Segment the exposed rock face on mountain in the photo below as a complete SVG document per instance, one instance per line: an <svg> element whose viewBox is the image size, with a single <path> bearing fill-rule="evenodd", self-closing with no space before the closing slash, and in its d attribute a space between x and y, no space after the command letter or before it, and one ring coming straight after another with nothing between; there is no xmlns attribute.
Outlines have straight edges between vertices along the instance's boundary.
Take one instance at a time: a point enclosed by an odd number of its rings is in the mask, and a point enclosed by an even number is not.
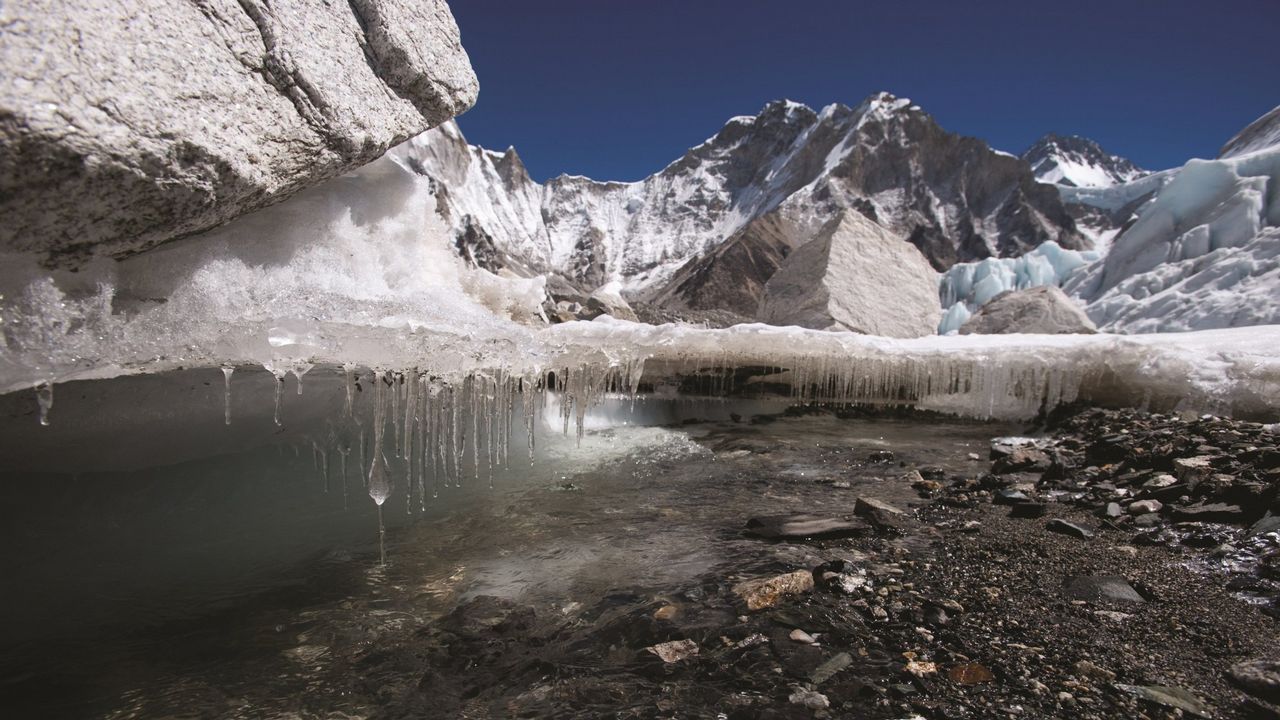
<svg viewBox="0 0 1280 720"><path fill-rule="evenodd" d="M1280 145L1280 105L1249 125L1225 144L1219 153L1219 158L1231 158Z"/></svg>
<svg viewBox="0 0 1280 720"><path fill-rule="evenodd" d="M959 330L959 334L1005 334L1018 333L1063 334L1095 333L1096 327L1083 310L1055 286L1043 286L1021 290L1008 291L999 295L980 308Z"/></svg>
<svg viewBox="0 0 1280 720"><path fill-rule="evenodd" d="M415 169L439 182L439 209L456 233L481 247L493 246L490 261L558 274L587 289L618 280L629 299L686 308L748 310L759 297L760 289L793 246L851 207L916 246L936 269L959 261L1020 254L1050 239L1070 249L1087 246L1053 187L1038 183L1025 163L977 140L947 133L910 101L881 93L853 108L833 104L818 112L788 100L770 103L756 116L734 117L717 133L653 176L634 183L599 182L578 176L562 176L540 185L528 179L512 149L500 154L469 146L451 123L412 142L402 150ZM731 278L741 275L746 287L735 290Z"/></svg>
<svg viewBox="0 0 1280 720"><path fill-rule="evenodd" d="M766 284L758 315L761 321L777 325L795 325L812 329L841 330L892 337L916 337L933 334L942 313L938 301L937 276L919 251L888 230L852 209L832 219L810 240L790 254Z"/></svg>
<svg viewBox="0 0 1280 720"><path fill-rule="evenodd" d="M94 255L121 256L212 227L376 159L392 146L467 109L476 99L477 83L444 0L352 0L333 4L300 0L148 0L75 4L75 8L20 0L0 6L0 59L5 69L0 82L0 250L40 253L47 264L73 266Z"/></svg>
<svg viewBox="0 0 1280 720"><path fill-rule="evenodd" d="M1031 166L1036 178L1042 182L1073 187L1104 187L1132 181L1149 173L1126 159L1109 154L1093 140L1077 136L1061 136L1051 133L1044 136L1025 151L1021 156Z"/></svg>

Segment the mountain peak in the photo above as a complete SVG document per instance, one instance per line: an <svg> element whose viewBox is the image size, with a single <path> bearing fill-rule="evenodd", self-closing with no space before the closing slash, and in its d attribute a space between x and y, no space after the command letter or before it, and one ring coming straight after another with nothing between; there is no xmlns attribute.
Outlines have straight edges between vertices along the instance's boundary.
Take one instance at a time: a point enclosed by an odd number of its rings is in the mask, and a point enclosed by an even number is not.
<svg viewBox="0 0 1280 720"><path fill-rule="evenodd" d="M1242 130L1224 145L1219 154L1219 158L1228 158L1246 154L1274 146L1280 145L1280 105L1253 122Z"/></svg>
<svg viewBox="0 0 1280 720"><path fill-rule="evenodd" d="M1031 165L1036 178L1041 182L1076 187L1104 187L1129 182L1149 173L1128 160L1108 153L1096 141L1080 136L1048 133L1027 149L1020 157Z"/></svg>

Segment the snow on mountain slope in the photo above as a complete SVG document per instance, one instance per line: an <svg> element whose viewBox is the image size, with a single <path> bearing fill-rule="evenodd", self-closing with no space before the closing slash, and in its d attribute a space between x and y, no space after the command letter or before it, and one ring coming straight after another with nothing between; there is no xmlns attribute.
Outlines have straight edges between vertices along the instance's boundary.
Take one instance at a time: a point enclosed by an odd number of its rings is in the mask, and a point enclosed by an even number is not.
<svg viewBox="0 0 1280 720"><path fill-rule="evenodd" d="M1262 150L1280 145L1280 105L1249 125L1225 144L1219 154L1219 158L1231 158Z"/></svg>
<svg viewBox="0 0 1280 720"><path fill-rule="evenodd" d="M1037 179L1043 182L1071 187L1100 188L1133 181L1149 173L1128 160L1108 153L1092 140L1077 136L1061 136L1050 133L1041 138L1023 153L1021 157L1030 164Z"/></svg>
<svg viewBox="0 0 1280 720"><path fill-rule="evenodd" d="M438 209L476 261L491 269L558 273L588 289L616 280L632 299L666 298L675 305L696 305L699 301L667 291L686 264L704 259L756 219L774 212L800 242L850 206L916 245L938 270L960 261L1019 254L1051 239L1073 249L1087 246L1054 190L1036 182L1024 163L975 139L948 134L911 101L881 92L853 108L835 103L818 112L790 100L769 103L758 115L733 117L720 131L653 176L634 183L600 182L578 176L560 176L541 185L530 180L512 150L499 154L467 146L454 124L434 130L397 150L405 162L438 185ZM781 252L766 263L781 261Z"/></svg>

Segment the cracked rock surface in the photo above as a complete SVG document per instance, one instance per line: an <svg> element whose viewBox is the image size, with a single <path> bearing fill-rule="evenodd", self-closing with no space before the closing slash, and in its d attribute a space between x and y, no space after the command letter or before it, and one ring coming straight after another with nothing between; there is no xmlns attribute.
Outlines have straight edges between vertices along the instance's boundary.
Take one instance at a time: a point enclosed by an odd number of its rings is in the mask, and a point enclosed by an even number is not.
<svg viewBox="0 0 1280 720"><path fill-rule="evenodd" d="M378 158L391 146L455 116L475 103L478 86L452 16L444 0L355 0L321 3L304 0L115 0L70 5L45 0L16 0L0 7L0 158L0 251L38 253L48 265L73 267L96 255L122 256L213 227Z"/></svg>

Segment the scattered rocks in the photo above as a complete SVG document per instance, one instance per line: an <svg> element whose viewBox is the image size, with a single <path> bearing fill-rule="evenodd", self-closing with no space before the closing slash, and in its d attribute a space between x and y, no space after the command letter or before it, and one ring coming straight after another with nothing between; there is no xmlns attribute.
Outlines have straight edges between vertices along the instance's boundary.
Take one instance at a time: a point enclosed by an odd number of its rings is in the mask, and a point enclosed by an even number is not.
<svg viewBox="0 0 1280 720"><path fill-rule="evenodd" d="M695 641L686 639L659 643L644 649L657 656L665 663L674 663L699 654L701 650Z"/></svg>
<svg viewBox="0 0 1280 720"><path fill-rule="evenodd" d="M1092 602L1104 601L1118 603L1142 603L1146 600L1135 590L1125 578L1113 575L1101 575L1097 576L1074 576L1067 578L1064 584L1064 594L1071 599Z"/></svg>
<svg viewBox="0 0 1280 720"><path fill-rule="evenodd" d="M773 577L749 580L734 585L732 590L746 605L748 611L756 611L772 607L784 598L811 592L814 587L812 571L802 570Z"/></svg>
<svg viewBox="0 0 1280 720"><path fill-rule="evenodd" d="M830 707L829 699L824 695L815 691L802 688L798 688L787 698L791 704L800 705L813 710L820 710Z"/></svg>
<svg viewBox="0 0 1280 720"><path fill-rule="evenodd" d="M978 662L967 662L950 667L948 671L948 677L951 681L964 685L971 685L982 684L994 681L994 674L987 668Z"/></svg>

